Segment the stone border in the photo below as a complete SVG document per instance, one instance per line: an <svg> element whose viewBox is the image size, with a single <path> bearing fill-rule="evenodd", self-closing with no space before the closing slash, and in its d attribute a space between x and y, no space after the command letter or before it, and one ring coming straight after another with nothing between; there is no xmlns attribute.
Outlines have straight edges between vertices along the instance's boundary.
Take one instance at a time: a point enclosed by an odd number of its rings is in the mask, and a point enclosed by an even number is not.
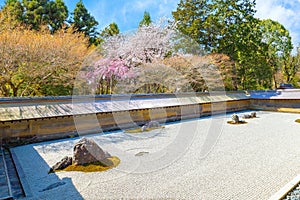
<svg viewBox="0 0 300 200"><path fill-rule="evenodd" d="M282 199L291 191L300 183L300 174L298 175L292 180L288 183L276 193L268 199L271 200L280 200Z"/></svg>
<svg viewBox="0 0 300 200"><path fill-rule="evenodd" d="M19 161L16 154L15 153L13 149L10 149L10 151L12 158L14 164L17 172L18 177L19 175L20 184L23 190L24 194L24 198L33 197L32 192L30 188L30 186L28 182L27 183L26 175L23 170Z"/></svg>

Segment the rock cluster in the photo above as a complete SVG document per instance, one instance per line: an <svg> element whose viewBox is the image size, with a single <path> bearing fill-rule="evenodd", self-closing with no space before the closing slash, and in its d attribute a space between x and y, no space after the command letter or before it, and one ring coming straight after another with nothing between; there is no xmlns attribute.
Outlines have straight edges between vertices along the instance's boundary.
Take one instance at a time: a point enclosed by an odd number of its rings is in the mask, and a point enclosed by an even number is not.
<svg viewBox="0 0 300 200"><path fill-rule="evenodd" d="M244 120L245 119L256 118L256 112L251 112L253 113L243 115Z"/></svg>
<svg viewBox="0 0 300 200"><path fill-rule="evenodd" d="M57 170L62 170L69 166L70 165L74 164L75 165L83 165L101 161L106 160L104 159L108 158L112 156L107 152L101 149L97 143L93 140L85 138L82 138L81 140L76 143L73 149L73 158L71 157L64 157L61 161L57 162L54 166L50 168L49 173L55 172Z"/></svg>

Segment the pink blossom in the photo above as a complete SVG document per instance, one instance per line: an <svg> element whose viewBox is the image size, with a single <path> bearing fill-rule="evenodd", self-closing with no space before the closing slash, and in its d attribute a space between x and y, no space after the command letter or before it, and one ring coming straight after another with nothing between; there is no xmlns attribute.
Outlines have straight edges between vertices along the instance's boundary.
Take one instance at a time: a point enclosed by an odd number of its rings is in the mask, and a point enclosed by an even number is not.
<svg viewBox="0 0 300 200"><path fill-rule="evenodd" d="M90 81L94 83L99 81L100 78L108 80L115 79L121 79L125 78L132 77L132 73L130 72L129 74L130 69L125 63L124 61L120 59L115 59L113 60L106 58L99 60L95 62L93 66L89 67L87 71L84 73L83 77Z"/></svg>

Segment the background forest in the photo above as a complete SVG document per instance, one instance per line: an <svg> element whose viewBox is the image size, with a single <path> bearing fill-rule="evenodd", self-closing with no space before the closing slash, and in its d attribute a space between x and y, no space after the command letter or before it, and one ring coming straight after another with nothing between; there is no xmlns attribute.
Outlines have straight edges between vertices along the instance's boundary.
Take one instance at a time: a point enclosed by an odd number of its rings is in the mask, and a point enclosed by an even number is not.
<svg viewBox="0 0 300 200"><path fill-rule="evenodd" d="M278 87L279 83L291 83L298 88L300 79L300 49L292 46L291 37L288 30L278 22L268 19L262 20L254 17L255 13L255 0L196 0L180 0L176 9L172 13L173 18L153 23L149 12L145 12L136 30L129 33L121 33L117 25L114 21L102 30L97 29L98 23L86 8L81 0L76 5L73 11L69 12L63 0L6 0L0 11L0 96L51 96L94 93L99 94L108 94L128 92L135 93L194 92L201 92L217 89L222 87L228 90L253 90L274 89Z"/></svg>

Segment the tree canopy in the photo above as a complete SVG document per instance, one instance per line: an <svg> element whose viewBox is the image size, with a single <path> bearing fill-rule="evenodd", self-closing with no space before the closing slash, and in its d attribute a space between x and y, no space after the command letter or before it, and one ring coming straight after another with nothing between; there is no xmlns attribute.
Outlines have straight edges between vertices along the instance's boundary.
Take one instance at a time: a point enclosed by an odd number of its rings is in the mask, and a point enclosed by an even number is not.
<svg viewBox="0 0 300 200"><path fill-rule="evenodd" d="M236 89L268 89L277 86L277 81L275 76L280 68L288 59L292 49L291 39L287 30L280 23L269 20L261 20L254 17L256 12L255 8L256 4L256 0L234 0L230 1L218 0L213 0L209 1L203 0L181 0L178 5L177 10L172 13L179 30L193 39L206 50L211 53L220 53L228 55L235 62L235 68L233 77L236 77Z"/></svg>
<svg viewBox="0 0 300 200"><path fill-rule="evenodd" d="M199 92L214 88L221 88L220 81L221 79L226 90L252 89L250 90L276 88L280 82L292 83L297 87L300 79L300 53L299 46L296 53L292 53L293 47L289 31L279 22L268 19L261 20L255 17L256 0L180 0L177 9L172 13L174 20L152 22L149 12L145 11L137 29L128 34L121 33L117 24L113 22L98 33L98 23L85 6L82 0L78 1L73 12L69 13L68 9L63 0L6 0L0 11L0 69L0 96L53 95L62 95L71 94L75 75L82 64L88 84L94 82L97 87L95 91L100 94L104 94L117 92L118 81L123 81L123 86L133 92L182 92L191 91ZM88 57L92 61L91 65L83 65L83 60L87 61L87 54L97 45L95 57ZM219 79L215 80L217 71L220 75Z"/></svg>
<svg viewBox="0 0 300 200"><path fill-rule="evenodd" d="M96 41L96 38L98 33L96 29L97 29L98 22L95 19L88 11L81 0L76 4L73 14L72 12L72 16L73 15L71 20L70 21L71 24L76 31L84 33L84 34L90 38L90 43L92 43Z"/></svg>
<svg viewBox="0 0 300 200"><path fill-rule="evenodd" d="M110 37L116 35L117 35L121 32L120 31L117 24L114 22L108 25L108 26L104 28L100 35L101 38L105 38Z"/></svg>
<svg viewBox="0 0 300 200"><path fill-rule="evenodd" d="M12 30L9 29L0 31L0 96L33 96L56 95L70 95L72 92L72 86L75 76L88 52L88 43L82 34L78 33L74 34L71 29L67 31L61 30L53 34L48 32L31 30L22 28L16 28Z"/></svg>

